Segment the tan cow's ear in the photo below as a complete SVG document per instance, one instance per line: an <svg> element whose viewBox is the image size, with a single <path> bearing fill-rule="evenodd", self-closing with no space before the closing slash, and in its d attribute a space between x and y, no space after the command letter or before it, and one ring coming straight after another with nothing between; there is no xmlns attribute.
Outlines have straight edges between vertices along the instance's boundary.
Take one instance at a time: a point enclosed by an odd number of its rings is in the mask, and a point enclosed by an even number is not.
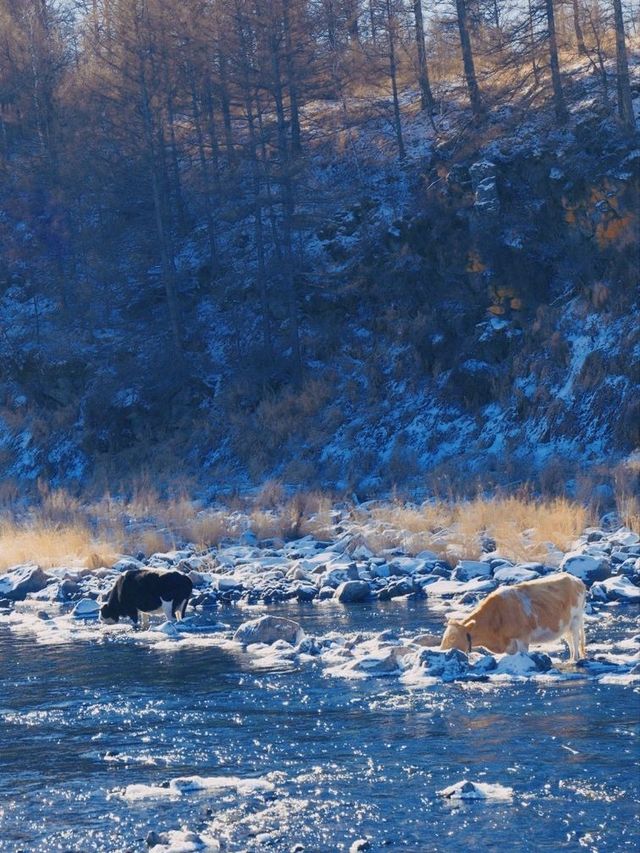
<svg viewBox="0 0 640 853"><path fill-rule="evenodd" d="M475 619L468 620L470 621L465 622L465 627L470 630L473 630L477 624Z"/></svg>
<svg viewBox="0 0 640 853"><path fill-rule="evenodd" d="M447 625L451 626L462 627L462 623L457 619L451 616L447 618Z"/></svg>

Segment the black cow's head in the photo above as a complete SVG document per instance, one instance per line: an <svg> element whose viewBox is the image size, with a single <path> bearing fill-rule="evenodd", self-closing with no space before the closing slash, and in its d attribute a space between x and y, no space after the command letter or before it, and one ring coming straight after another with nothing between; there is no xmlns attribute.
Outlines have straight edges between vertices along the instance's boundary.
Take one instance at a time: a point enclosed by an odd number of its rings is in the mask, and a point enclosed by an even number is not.
<svg viewBox="0 0 640 853"><path fill-rule="evenodd" d="M107 624L114 624L119 621L120 615L119 611L115 603L108 600L100 609L100 617L101 621Z"/></svg>

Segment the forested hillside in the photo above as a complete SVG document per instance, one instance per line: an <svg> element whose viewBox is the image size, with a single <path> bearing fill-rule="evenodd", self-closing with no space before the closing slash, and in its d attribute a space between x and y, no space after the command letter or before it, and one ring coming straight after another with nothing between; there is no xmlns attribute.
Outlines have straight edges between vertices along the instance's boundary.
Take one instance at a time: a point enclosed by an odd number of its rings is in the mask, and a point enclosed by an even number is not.
<svg viewBox="0 0 640 853"><path fill-rule="evenodd" d="M619 0L407 2L403 0L0 0L0 472L4 499L34 488L39 480L84 490L116 489L147 472L161 488L185 478L209 495L278 478L288 485L356 491L361 497L398 490L419 495L530 483L546 492L610 497L618 479L625 489L638 488L634 452L640 446L640 138L639 12L637 4Z"/></svg>

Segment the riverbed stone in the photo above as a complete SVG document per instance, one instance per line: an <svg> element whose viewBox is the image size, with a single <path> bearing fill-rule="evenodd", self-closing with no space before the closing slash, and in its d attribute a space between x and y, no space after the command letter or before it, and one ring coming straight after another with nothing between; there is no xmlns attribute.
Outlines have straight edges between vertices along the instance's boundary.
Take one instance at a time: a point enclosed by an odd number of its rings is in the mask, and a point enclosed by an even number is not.
<svg viewBox="0 0 640 853"><path fill-rule="evenodd" d="M604 557L599 557L575 552L571 552L565 556L560 565L560 570L567 572L582 580L585 584L589 586L597 581L602 581L611 576L611 566L608 560Z"/></svg>
<svg viewBox="0 0 640 853"><path fill-rule="evenodd" d="M487 578L491 576L491 565L488 561L465 560L460 560L455 568L452 577L456 580L465 582L477 578Z"/></svg>
<svg viewBox="0 0 640 853"><path fill-rule="evenodd" d="M88 598L79 600L73 609L72 614L75 619L87 619L98 618L100 606L94 599Z"/></svg>
<svg viewBox="0 0 640 853"><path fill-rule="evenodd" d="M362 602L368 599L370 595L370 590L369 586L365 581L357 580L347 580L339 585L335 592L335 599L342 603L353 603Z"/></svg>
<svg viewBox="0 0 640 853"><path fill-rule="evenodd" d="M0 578L0 597L16 601L23 601L29 593L34 593L43 590L54 578L43 571L39 565L27 564L15 567Z"/></svg>
<svg viewBox="0 0 640 853"><path fill-rule="evenodd" d="M634 585L630 579L623 575L616 575L603 581L593 584L591 591L592 596L598 600L615 601L621 601L629 603L640 603L640 587Z"/></svg>
<svg viewBox="0 0 640 853"><path fill-rule="evenodd" d="M299 623L287 618L268 615L243 623L235 632L233 639L246 645L258 643L272 644L279 640L284 640L291 645L295 645L303 639L304 633Z"/></svg>

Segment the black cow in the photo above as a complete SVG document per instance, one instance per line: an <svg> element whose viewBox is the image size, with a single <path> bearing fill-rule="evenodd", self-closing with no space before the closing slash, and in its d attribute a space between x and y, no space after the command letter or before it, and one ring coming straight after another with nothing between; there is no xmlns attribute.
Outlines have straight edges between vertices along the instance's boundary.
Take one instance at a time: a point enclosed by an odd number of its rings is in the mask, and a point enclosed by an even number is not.
<svg viewBox="0 0 640 853"><path fill-rule="evenodd" d="M139 611L142 615L142 629L147 629L149 622L149 613L163 612L168 620L182 619L194 586L188 576L178 571L161 571L146 569L135 569L124 572L117 580L100 612L102 621L108 624L117 623L120 617L130 617L137 626Z"/></svg>

